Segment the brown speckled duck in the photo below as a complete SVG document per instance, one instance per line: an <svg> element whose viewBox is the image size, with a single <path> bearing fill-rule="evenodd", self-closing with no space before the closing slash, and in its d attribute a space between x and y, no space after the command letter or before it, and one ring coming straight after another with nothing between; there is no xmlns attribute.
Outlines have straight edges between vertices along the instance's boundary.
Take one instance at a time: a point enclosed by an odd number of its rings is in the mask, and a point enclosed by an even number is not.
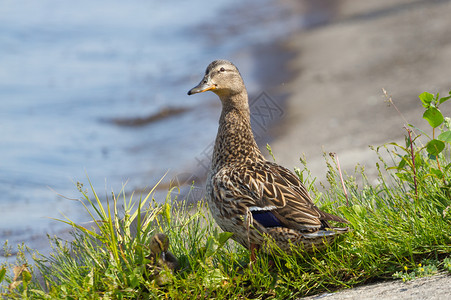
<svg viewBox="0 0 451 300"><path fill-rule="evenodd" d="M149 279L155 280L158 285L163 285L169 283L170 279L164 274L161 272L165 269L170 272L178 271L179 267L179 263L178 260L172 253L168 251L169 245L169 239L166 234L159 233L152 237L149 246L150 250L150 254L146 258L150 260L150 263L146 265L147 271L148 269Z"/></svg>
<svg viewBox="0 0 451 300"><path fill-rule="evenodd" d="M262 247L264 251L268 251L264 235L270 236L282 250L291 253L290 244L301 247L306 251L323 248L327 243L331 243L338 234L346 232L349 228L335 228L329 225L328 221L347 223L345 219L322 211L315 206L307 190L297 176L289 170L265 159L255 141L251 128L247 91L238 69L231 62L224 60L216 60L209 65L201 82L187 93L189 95L207 91L211 91L218 95L222 103L222 111L219 122L219 127L214 148L211 167L207 180L207 200L213 216L222 230L234 233L233 238L251 251L251 262L256 259L256 251Z"/></svg>

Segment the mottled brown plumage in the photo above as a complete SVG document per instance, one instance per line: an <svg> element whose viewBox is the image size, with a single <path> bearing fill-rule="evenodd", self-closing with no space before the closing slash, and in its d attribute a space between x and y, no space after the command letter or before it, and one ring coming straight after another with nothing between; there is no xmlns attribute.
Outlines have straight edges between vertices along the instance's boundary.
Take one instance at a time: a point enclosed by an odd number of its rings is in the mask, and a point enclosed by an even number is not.
<svg viewBox="0 0 451 300"><path fill-rule="evenodd" d="M168 251L169 247L169 238L164 233L159 233L152 237L149 246L150 250L150 254L146 258L151 262L146 265L147 273L150 280L155 280L158 285L163 285L169 283L170 279L167 274L162 271L171 272L175 271L179 269L179 264L178 260L172 253Z"/></svg>
<svg viewBox="0 0 451 300"><path fill-rule="evenodd" d="M326 241L331 243L337 234L346 232L348 228L332 228L327 221L348 222L344 219L324 212L315 206L305 187L290 170L266 160L257 146L251 128L247 91L239 71L230 61L216 60L208 66L204 77L199 85L189 91L189 95L210 90L219 96L222 103L222 111L219 122L219 127L207 182L207 199L213 216L222 230L234 233L233 238L244 246L250 248L253 256L253 250L262 247L267 250L264 235L269 235L282 250L290 252L290 243L308 250L324 247Z"/></svg>

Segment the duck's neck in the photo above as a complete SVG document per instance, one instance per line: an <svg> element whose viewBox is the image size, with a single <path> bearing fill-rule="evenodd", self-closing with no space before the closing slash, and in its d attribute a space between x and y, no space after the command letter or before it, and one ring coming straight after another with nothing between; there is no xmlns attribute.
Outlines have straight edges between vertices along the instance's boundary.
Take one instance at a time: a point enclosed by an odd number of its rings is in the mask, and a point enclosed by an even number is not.
<svg viewBox="0 0 451 300"><path fill-rule="evenodd" d="M251 126L247 92L229 96L225 99L221 99L222 105L222 111L219 122L219 127L212 159L212 167L217 168L224 164L241 163L249 159L253 161L264 158L259 149L255 141Z"/></svg>

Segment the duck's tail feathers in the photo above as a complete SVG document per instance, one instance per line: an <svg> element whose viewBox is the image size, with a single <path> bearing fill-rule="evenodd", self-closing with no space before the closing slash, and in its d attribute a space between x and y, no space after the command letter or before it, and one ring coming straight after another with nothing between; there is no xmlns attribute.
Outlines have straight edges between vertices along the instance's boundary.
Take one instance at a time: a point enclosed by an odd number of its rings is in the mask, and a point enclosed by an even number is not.
<svg viewBox="0 0 451 300"><path fill-rule="evenodd" d="M334 221L342 223L344 223L348 224L350 222L345 219L325 212L322 212L321 219L321 220Z"/></svg>

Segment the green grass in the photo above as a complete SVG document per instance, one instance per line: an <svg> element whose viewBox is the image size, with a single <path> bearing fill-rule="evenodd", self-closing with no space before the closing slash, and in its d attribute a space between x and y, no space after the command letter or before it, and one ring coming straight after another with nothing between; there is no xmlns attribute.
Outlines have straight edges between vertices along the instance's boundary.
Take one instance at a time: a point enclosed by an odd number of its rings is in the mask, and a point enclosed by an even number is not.
<svg viewBox="0 0 451 300"><path fill-rule="evenodd" d="M51 255L43 256L21 245L16 263L0 265L1 296L14 299L179 299L187 298L286 299L351 287L365 283L396 278L408 280L445 271L451 273L451 140L450 121L437 113L445 98L423 93L420 98L425 109L425 116L433 130L423 131L411 125L407 126L405 146L392 143L374 149L380 160L377 166L379 173L377 180L369 180L362 168L356 168L354 175L345 175L343 185L338 170L337 160L325 155L328 172L328 188L318 191L304 159L302 171L296 168L297 174L307 185L313 197L324 210L343 216L349 220L352 231L340 237L337 242L321 252L306 254L295 249L293 256L280 253L272 258L261 254L251 270L248 266L250 252L229 239L230 234L219 231L203 201L191 206L176 202L169 190L166 199L152 199L152 192L140 197L126 195L123 188L118 195L112 194L107 201L101 201L90 184L87 190L81 183L77 184L81 196L80 205L84 205L92 220L91 227L78 225L67 219L63 220L72 228L73 241L67 242L55 237L49 237L53 250ZM180 259L181 270L174 274L167 271L167 285L160 286L146 275L145 267L149 241L155 232L164 232L169 236L171 251ZM427 142L423 146L413 131L420 132ZM32 261L27 261L26 252L33 252ZM5 244L6 253L11 249Z"/></svg>

